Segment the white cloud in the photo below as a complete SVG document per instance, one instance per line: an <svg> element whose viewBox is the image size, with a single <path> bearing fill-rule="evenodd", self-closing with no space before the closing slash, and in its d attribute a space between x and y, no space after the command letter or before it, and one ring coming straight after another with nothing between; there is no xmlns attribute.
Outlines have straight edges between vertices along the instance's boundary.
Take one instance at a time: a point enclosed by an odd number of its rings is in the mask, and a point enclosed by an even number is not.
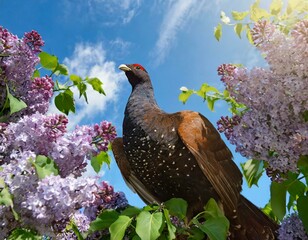
<svg viewBox="0 0 308 240"><path fill-rule="evenodd" d="M103 83L103 88L107 95L105 96L94 91L90 85L88 85L87 95L89 104L86 103L83 98L79 99L79 93L77 88L72 88L76 101L75 103L77 107L76 114L69 114L69 127L71 128L85 119L90 120L98 116L103 117L102 114L106 109L108 104L117 101L122 84L126 78L122 72L118 71L115 62L106 60L106 52L103 48L102 43L92 44L80 43L75 46L75 49L73 55L64 59L64 64L68 66L70 73L76 74L82 77L98 77ZM55 106L51 106L50 112L56 112Z"/></svg>
<svg viewBox="0 0 308 240"><path fill-rule="evenodd" d="M184 26L198 15L198 13L206 7L206 0L170 0L167 6L163 6L167 9L166 10L160 29L158 40L156 41L154 53L153 53L155 60L155 64L160 64L165 58L171 46L174 41L179 30L183 29Z"/></svg>

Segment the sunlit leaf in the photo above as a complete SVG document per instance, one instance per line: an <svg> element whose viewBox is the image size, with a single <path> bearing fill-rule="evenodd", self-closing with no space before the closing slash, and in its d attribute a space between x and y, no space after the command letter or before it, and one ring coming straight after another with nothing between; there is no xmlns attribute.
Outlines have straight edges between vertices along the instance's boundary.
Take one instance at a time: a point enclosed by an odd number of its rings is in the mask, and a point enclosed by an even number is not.
<svg viewBox="0 0 308 240"><path fill-rule="evenodd" d="M241 34L243 27L242 28L242 23L239 23L235 25L234 28L235 33L237 34L239 38L241 38Z"/></svg>
<svg viewBox="0 0 308 240"><path fill-rule="evenodd" d="M186 215L188 205L186 201L184 199L178 198L172 198L164 203L164 204L169 211L171 215L173 215L178 217L183 220Z"/></svg>
<svg viewBox="0 0 308 240"><path fill-rule="evenodd" d="M270 200L272 209L274 213L280 221L284 218L286 211L286 196L287 190L284 184L282 183L278 183L273 181L271 184L270 191L271 198Z"/></svg>
<svg viewBox="0 0 308 240"><path fill-rule="evenodd" d="M74 84L75 85L80 84L78 83L82 82L82 78L80 76L73 74L72 73L69 77L70 79Z"/></svg>
<svg viewBox="0 0 308 240"><path fill-rule="evenodd" d="M242 12L232 11L231 14L232 12L232 16L234 20L239 21L243 20L249 13L249 11Z"/></svg>
<svg viewBox="0 0 308 240"><path fill-rule="evenodd" d="M39 56L41 65L46 69L51 70L55 70L58 64L58 58L56 56L52 55L51 55L45 52L40 52L38 56Z"/></svg>
<svg viewBox="0 0 308 240"><path fill-rule="evenodd" d="M87 82L91 85L94 90L102 94L106 95L102 87L102 83L103 84L98 78L90 78L86 80L88 81Z"/></svg>
<svg viewBox="0 0 308 240"><path fill-rule="evenodd" d="M244 176L248 185L248 187L252 187L254 185L258 186L258 181L262 175L263 171L264 171L263 166L264 166L263 161L251 159L252 160L247 160L246 162L242 164L242 163L240 164L242 168Z"/></svg>
<svg viewBox="0 0 308 240"><path fill-rule="evenodd" d="M268 18L270 15L266 10L259 7L260 1L261 0L257 0L257 1L254 2L256 3L253 3L250 9L250 16L251 20L255 22L259 21L259 20L264 18Z"/></svg>
<svg viewBox="0 0 308 240"><path fill-rule="evenodd" d="M109 229L110 235L110 239L113 240L122 240L124 236L126 230L130 224L132 220L132 219L126 216L119 216L117 220L110 225Z"/></svg>
<svg viewBox="0 0 308 240"><path fill-rule="evenodd" d="M63 64L58 64L55 70L54 70L56 75L63 75L67 76L69 73L67 66Z"/></svg>
<svg viewBox="0 0 308 240"><path fill-rule="evenodd" d="M264 208L261 209L264 213L276 222L278 221L278 219L274 213L272 209L271 204L269 201L264 207Z"/></svg>
<svg viewBox="0 0 308 240"><path fill-rule="evenodd" d="M160 235L163 227L164 222L163 220L163 216L162 212L157 212L150 214L152 213L145 211L143 211L137 216L136 221L136 232L142 240L153 240L157 239Z"/></svg>
<svg viewBox="0 0 308 240"><path fill-rule="evenodd" d="M250 44L251 43L253 46L254 44L254 43L251 32L249 25L247 23L246 28L246 36Z"/></svg>
<svg viewBox="0 0 308 240"><path fill-rule="evenodd" d="M183 102L185 104L188 99L193 93L193 91L191 90L190 90L180 93L179 97L179 101Z"/></svg>
<svg viewBox="0 0 308 240"><path fill-rule="evenodd" d="M280 12L282 8L283 3L282 0L272 0L272 2L270 6L270 13L273 15L278 15Z"/></svg>
<svg viewBox="0 0 308 240"><path fill-rule="evenodd" d="M214 29L214 35L217 41L219 41L222 35L222 26L220 22Z"/></svg>

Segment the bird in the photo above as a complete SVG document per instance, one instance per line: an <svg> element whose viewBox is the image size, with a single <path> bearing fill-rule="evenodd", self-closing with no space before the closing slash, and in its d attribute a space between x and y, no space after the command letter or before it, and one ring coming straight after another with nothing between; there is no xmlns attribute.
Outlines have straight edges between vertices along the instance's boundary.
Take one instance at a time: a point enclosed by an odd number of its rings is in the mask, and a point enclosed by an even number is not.
<svg viewBox="0 0 308 240"><path fill-rule="evenodd" d="M204 211L204 207L210 198L215 199L230 222L230 226L228 239L247 240L254 240L277 239L277 233L278 225L267 216L256 206L240 194L242 187L242 174L234 162L232 154L216 129L206 117L197 112L187 110L174 113L167 113L160 108L155 100L152 82L147 70L141 64L121 64L118 68L124 72L132 88L124 113L123 128L123 136L115 138L112 144L112 149L116 162L127 185L147 204L162 203L172 198L182 198L188 202L187 216L188 220L200 212Z"/></svg>

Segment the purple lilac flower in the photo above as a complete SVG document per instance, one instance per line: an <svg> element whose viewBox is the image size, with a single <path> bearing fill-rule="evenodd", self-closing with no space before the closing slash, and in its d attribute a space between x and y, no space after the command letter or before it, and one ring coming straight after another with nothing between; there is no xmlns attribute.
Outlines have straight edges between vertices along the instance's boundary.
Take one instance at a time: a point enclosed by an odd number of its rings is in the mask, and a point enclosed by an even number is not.
<svg viewBox="0 0 308 240"><path fill-rule="evenodd" d="M246 157L268 161L271 172L279 175L278 172L284 173L288 171L297 171L297 161L301 155L308 155L308 137L307 124L304 118L304 113L308 108L308 104L307 97L303 93L308 92L307 70L308 68L308 56L307 51L303 51L304 46L307 47L308 42L301 42L302 47L298 48L298 41L307 40L306 21L302 21L296 25L290 35L286 35L267 22L263 22L257 23L253 30L254 40L258 43L257 47L265 57L265 60L269 63L269 68L254 68L250 70L243 68L236 68L234 71L228 70L227 66L222 67L219 74L228 79L225 83L232 97L238 102L247 106L249 110L242 115L240 123L232 128L232 133L229 137L231 143L236 145L236 150Z"/></svg>
<svg viewBox="0 0 308 240"><path fill-rule="evenodd" d="M128 202L123 192L115 192L113 187L110 185L105 181L103 181L98 187L98 188L97 192L93 193L95 194L95 202L92 206L85 208L84 213L86 215L92 220L94 220L99 213L103 210L108 209L120 209L124 208L128 206Z"/></svg>
<svg viewBox="0 0 308 240"><path fill-rule="evenodd" d="M43 51L40 49L43 45L44 47L44 42L41 37L39 33L37 31L33 30L32 31L24 34L24 38L23 39L26 44L31 48L33 52L37 53Z"/></svg>
<svg viewBox="0 0 308 240"><path fill-rule="evenodd" d="M298 216L297 214L293 213L288 217L284 219L278 231L279 236L278 239L281 240L308 240L308 236L304 229L303 223L302 222Z"/></svg>
<svg viewBox="0 0 308 240"><path fill-rule="evenodd" d="M224 132L225 136L229 141L233 134L233 130L235 126L239 125L241 119L239 116L235 115L233 117L229 118L228 116L224 117L221 117L217 122L217 128L220 133Z"/></svg>
<svg viewBox="0 0 308 240"><path fill-rule="evenodd" d="M111 123L106 121L103 121L99 124L95 124L94 127L94 133L93 142L99 151L107 151L108 149L109 142L110 142L115 139L116 135L116 131L115 128Z"/></svg>

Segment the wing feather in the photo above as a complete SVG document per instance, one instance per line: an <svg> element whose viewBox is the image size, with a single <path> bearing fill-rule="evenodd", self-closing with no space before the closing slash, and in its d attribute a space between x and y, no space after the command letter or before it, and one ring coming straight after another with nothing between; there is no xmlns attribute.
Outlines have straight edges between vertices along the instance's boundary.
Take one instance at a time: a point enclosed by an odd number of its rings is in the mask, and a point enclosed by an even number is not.
<svg viewBox="0 0 308 240"><path fill-rule="evenodd" d="M236 209L240 195L242 180L242 175L238 168L232 159L232 154L213 125L203 116L196 112L184 111L180 113L181 115L181 120L179 124L178 133L182 141L195 157L204 174L209 180L220 197L226 210L232 211Z"/></svg>

